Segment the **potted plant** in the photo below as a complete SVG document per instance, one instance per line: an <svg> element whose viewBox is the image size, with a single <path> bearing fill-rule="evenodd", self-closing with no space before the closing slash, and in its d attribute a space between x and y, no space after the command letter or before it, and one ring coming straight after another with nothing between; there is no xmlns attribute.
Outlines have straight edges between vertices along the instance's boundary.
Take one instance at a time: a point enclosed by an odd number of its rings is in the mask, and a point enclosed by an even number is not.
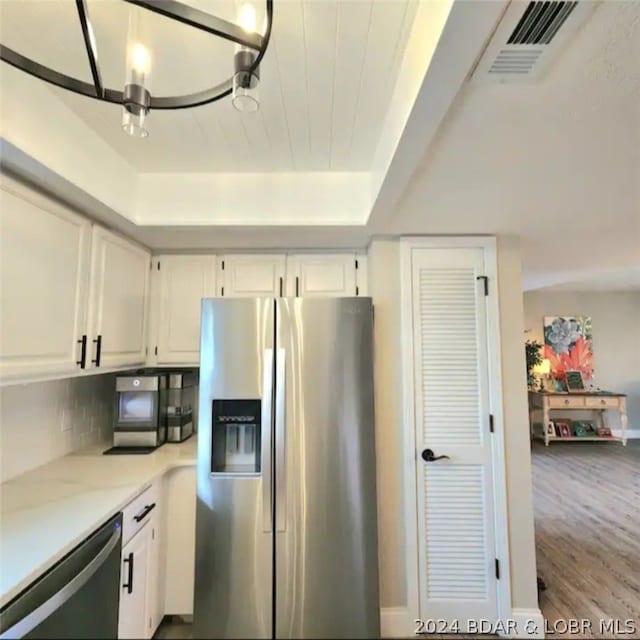
<svg viewBox="0 0 640 640"><path fill-rule="evenodd" d="M526 365L527 369L527 384L530 389L534 389L536 384L536 378L532 368L542 363L542 357L541 352L542 344L534 340L527 340L525 343Z"/></svg>

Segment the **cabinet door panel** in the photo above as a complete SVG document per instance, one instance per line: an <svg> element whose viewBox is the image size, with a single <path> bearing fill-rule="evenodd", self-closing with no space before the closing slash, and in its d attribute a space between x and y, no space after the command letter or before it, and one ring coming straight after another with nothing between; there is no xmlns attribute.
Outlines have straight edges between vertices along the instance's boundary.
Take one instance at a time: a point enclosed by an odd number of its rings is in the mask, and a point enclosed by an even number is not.
<svg viewBox="0 0 640 640"><path fill-rule="evenodd" d="M63 207L4 178L0 186L0 234L2 245L0 256L0 307L3 311L0 326L0 378L7 378L43 374L76 372L80 368L76 363L80 356L79 340L86 330L88 263L90 224Z"/></svg>
<svg viewBox="0 0 640 640"><path fill-rule="evenodd" d="M285 256L274 254L248 254L246 255L226 255L221 258L221 266L224 262L224 267L221 271L222 287L221 292L226 297L243 297L278 296L284 294Z"/></svg>
<svg viewBox="0 0 640 640"><path fill-rule="evenodd" d="M195 572L195 531L196 509L196 467L186 466L173 469L166 475L165 494L165 508L167 509L165 547L165 573L167 577L165 595L165 615L193 615Z"/></svg>
<svg viewBox="0 0 640 640"><path fill-rule="evenodd" d="M159 256L160 269L159 274L159 294L158 363L198 364L199 360L201 299L216 296L216 256Z"/></svg>
<svg viewBox="0 0 640 640"><path fill-rule="evenodd" d="M163 515L161 510L157 510L154 516L147 524L151 531L149 546L149 561L147 595L147 619L148 625L145 637L152 638L164 615L164 597L165 583L164 564L162 554L162 548L163 540L161 523Z"/></svg>
<svg viewBox="0 0 640 640"><path fill-rule="evenodd" d="M90 341L102 336L100 367L112 367L142 364L145 360L150 260L150 253L139 246L101 228L95 226L93 232L90 308ZM90 352L95 358L96 346L91 344Z"/></svg>
<svg viewBox="0 0 640 640"><path fill-rule="evenodd" d="M149 561L150 527L148 523L122 550L122 556L118 635L119 638L149 638L148 627L147 594Z"/></svg>
<svg viewBox="0 0 640 640"><path fill-rule="evenodd" d="M356 271L354 254L299 254L288 257L287 270L288 275L287 286L288 295L293 296L307 297L356 296Z"/></svg>

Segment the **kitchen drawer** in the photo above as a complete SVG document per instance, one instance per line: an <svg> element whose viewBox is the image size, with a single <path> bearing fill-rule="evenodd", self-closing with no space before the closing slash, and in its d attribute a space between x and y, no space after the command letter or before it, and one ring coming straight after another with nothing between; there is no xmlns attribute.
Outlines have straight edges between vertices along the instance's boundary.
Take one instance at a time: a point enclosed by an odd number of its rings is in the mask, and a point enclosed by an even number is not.
<svg viewBox="0 0 640 640"><path fill-rule="evenodd" d="M126 506L123 510L123 547L148 521L153 513L158 507L160 497L158 483L155 483L147 488Z"/></svg>
<svg viewBox="0 0 640 640"><path fill-rule="evenodd" d="M553 397L549 398L549 408L553 409L568 408L585 408L585 397L565 396L561 396L559 397Z"/></svg>
<svg viewBox="0 0 640 640"><path fill-rule="evenodd" d="M618 408L619 404L619 399L616 397L589 397L585 399L586 401L586 406L589 408L605 409L610 408Z"/></svg>

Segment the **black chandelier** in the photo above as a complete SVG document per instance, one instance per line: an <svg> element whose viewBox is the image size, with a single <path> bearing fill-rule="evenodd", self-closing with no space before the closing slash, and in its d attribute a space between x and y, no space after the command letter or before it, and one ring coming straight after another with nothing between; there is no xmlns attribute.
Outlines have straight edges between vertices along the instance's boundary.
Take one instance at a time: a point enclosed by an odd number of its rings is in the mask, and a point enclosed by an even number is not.
<svg viewBox="0 0 640 640"><path fill-rule="evenodd" d="M150 110L155 109L169 110L190 108L211 103L231 95L234 107L241 111L254 111L258 109L257 87L259 82L259 66L269 43L273 19L273 0L266 0L264 35L256 30L255 9L249 3L242 7L238 25L173 0L127 0L123 1L235 43L234 72L232 77L214 87L194 93L178 96L152 96L147 88L150 68L150 55L146 47L137 40L137 25L135 19L130 19L127 52L127 74L123 91L105 87L102 81L95 38L88 11L86 0L75 0L93 81L92 84L56 71L0 44L0 59L31 75L67 90L101 101L122 105L123 109L122 127L125 131L134 137L146 137L148 133L145 122Z"/></svg>

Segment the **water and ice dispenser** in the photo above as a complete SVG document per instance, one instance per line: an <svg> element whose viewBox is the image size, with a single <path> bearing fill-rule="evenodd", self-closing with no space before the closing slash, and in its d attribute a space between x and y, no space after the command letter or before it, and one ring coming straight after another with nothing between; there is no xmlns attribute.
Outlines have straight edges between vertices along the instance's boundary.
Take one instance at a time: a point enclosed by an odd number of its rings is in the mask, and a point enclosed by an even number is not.
<svg viewBox="0 0 640 640"><path fill-rule="evenodd" d="M255 473L261 473L261 401L257 399L245 399L239 400L221 399L213 401L212 430L211 472L216 473L236 473L240 474Z"/></svg>

